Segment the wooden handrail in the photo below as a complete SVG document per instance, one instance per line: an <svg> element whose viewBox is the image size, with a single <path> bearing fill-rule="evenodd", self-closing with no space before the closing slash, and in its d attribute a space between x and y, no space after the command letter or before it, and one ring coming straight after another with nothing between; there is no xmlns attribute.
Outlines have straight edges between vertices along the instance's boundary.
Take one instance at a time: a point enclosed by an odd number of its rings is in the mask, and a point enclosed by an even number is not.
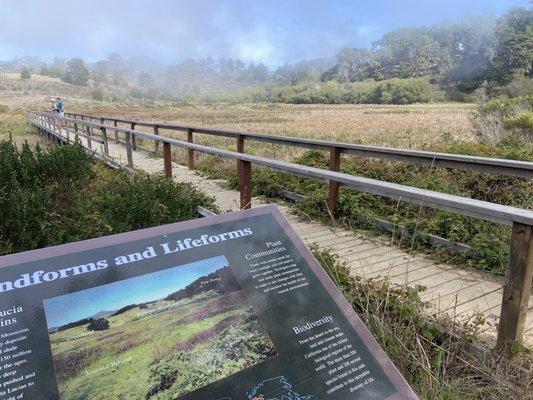
<svg viewBox="0 0 533 400"><path fill-rule="evenodd" d="M229 130L183 125L146 122L108 117L104 117L103 121L113 121L147 127L157 127L161 129L184 131L210 135L235 138L242 137L250 140L310 149L330 151L331 148L337 148L340 153L410 163L432 165L432 166L511 176L529 179L533 179L533 163L524 161L456 154L402 149L311 139L307 139L285 136ZM97 120L103 119L84 114L66 113L65 115L75 118L82 117Z"/></svg>
<svg viewBox="0 0 533 400"><path fill-rule="evenodd" d="M331 156L330 170L326 170L252 155L244 153L244 139L249 136L244 133L236 135L237 152L229 151L197 144L192 141L192 135L187 137L188 142L163 136L159 130L166 125L134 122L130 126L157 126L156 134L147 133L121 127L104 125L105 120L120 121L120 120L102 118L96 123L84 119L51 117L49 113L29 112L29 117L32 123L58 140L66 140L62 132L79 134L77 127L82 124L87 130L89 137L96 141L97 136L91 134L91 128L100 133L104 149L104 156L108 156L108 132L123 132L126 137L127 159L127 169L133 169L133 154L134 138L138 137L163 143L164 157L164 169L167 176L172 177L171 146L188 149L189 159L194 151L237 160L241 202L241 208L251 208L251 165L258 165L293 175L330 183L329 208L335 208L338 195L339 186L343 185L350 189L437 209L450 211L454 213L512 226L510 256L505 280L497 342L497 348L503 350L514 342L522 343L533 276L533 211L388 182L338 172L340 162L339 151L335 142L328 142ZM72 124L75 130L71 130L63 124ZM497 160L501 166L510 160ZM188 128L188 132L198 132L194 129ZM511 358L517 354L508 353ZM489 165L488 160L484 165Z"/></svg>
<svg viewBox="0 0 533 400"><path fill-rule="evenodd" d="M108 130L114 130L149 140L158 141L174 146L226 158L242 161L299 176L321 181L334 181L352 189L402 201L419 204L427 207L450 211L458 214L509 225L517 222L528 225L533 225L533 211L518 208L429 190L342 173L328 170L261 157L239 152L229 151L167 137L120 127L109 126L96 122L82 121L70 118L62 118L67 122L81 124L99 130L103 127Z"/></svg>

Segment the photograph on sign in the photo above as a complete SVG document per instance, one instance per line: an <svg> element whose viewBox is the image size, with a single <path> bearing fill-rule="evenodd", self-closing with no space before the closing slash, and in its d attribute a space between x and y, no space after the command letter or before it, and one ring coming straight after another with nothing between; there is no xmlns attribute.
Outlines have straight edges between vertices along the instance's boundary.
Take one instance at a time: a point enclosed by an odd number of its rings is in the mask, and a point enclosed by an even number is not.
<svg viewBox="0 0 533 400"><path fill-rule="evenodd" d="M146 398L173 399L275 356L276 350L232 272L225 257L222 256L45 300L44 304L61 400L71 400L83 398L103 398L110 393L129 399ZM135 385L123 378L130 375L136 376Z"/></svg>

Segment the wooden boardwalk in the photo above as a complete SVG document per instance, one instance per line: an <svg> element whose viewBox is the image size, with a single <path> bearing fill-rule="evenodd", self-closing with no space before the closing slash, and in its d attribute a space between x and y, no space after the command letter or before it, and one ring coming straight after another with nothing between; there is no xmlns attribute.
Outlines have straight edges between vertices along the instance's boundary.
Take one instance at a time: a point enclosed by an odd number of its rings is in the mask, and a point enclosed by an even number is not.
<svg viewBox="0 0 533 400"><path fill-rule="evenodd" d="M339 255L354 275L381 279L388 278L393 284L422 285L427 288L422 294L422 298L430 302L433 307L432 312L444 312L457 321L466 321L481 313L486 317L486 322L482 329L484 333L495 338L503 291L502 287L503 279L480 271L444 264L438 264L433 260L419 253L407 251L391 244L390 239L379 237L369 237L365 232L329 226L295 214L285 205L278 206L304 241L310 245L314 243ZM179 182L188 182L216 199L217 206L223 211L234 211L240 209L239 191L227 189L224 182L207 179L183 166L172 163L173 179ZM134 168L150 173L159 173L163 171L163 160L141 150L135 150L133 156ZM126 147L109 140L109 155L118 163L127 165ZM524 343L533 346L533 294L530 299ZM101 144L93 142L91 147L104 153ZM263 202L255 197L252 202L252 206L258 206ZM81 138L83 146L87 146L86 140Z"/></svg>

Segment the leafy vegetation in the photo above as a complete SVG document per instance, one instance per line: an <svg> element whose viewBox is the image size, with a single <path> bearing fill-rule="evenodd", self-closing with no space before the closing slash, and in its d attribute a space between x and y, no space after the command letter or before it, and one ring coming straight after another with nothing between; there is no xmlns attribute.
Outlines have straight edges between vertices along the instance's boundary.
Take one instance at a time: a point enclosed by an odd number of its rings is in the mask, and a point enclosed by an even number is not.
<svg viewBox="0 0 533 400"><path fill-rule="evenodd" d="M429 27L402 28L388 33L375 43L372 50L358 48L352 49L346 48L340 51L337 57L337 64L322 75L323 80L335 79L341 81L362 81L366 79L373 79L379 81L385 79L427 77L445 88L454 87L464 92L471 92L487 81L494 86L508 83L515 77L524 76L531 77L533 58L533 11L524 8L514 7L496 21L486 16L473 17L454 23L441 24Z"/></svg>
<svg viewBox="0 0 533 400"><path fill-rule="evenodd" d="M420 250L429 247L427 233L441 236L453 241L471 245L477 256L466 253L457 254L443 249L437 249L443 259L464 262L500 274L504 273L507 265L509 248L509 229L501 225L442 211L407 204L347 189L341 189L337 221L351 227L376 229L374 219L383 219L405 226L412 232L418 232L417 241L404 240L402 244L409 246L416 245ZM493 175L435 168L428 171L427 167L400 163L391 163L365 158L350 157L342 160L341 172L448 193L529 209L533 208L533 184L526 180ZM331 219L327 207L328 187L324 184L260 168L252 168L253 194L278 198L283 189L307 196L305 201L294 206L307 215L327 222ZM218 164L211 164L213 159L207 158L199 166L208 176L229 179L231 186L237 188L238 182L234 169L225 170ZM481 155L502 156L503 150L497 146L460 145L440 149L450 152L464 151ZM327 169L329 158L324 152L309 151L293 161L305 165Z"/></svg>
<svg viewBox="0 0 533 400"><path fill-rule="evenodd" d="M334 81L330 81L322 83L313 83L301 85L266 88L256 87L248 101L257 102L264 101L301 104L343 104L350 103L357 104L361 103L376 104L407 104L440 101L445 99L445 94L437 87L429 83L427 79L423 78L401 79L396 78L385 81L379 82L370 81L360 82L347 82L341 83ZM226 93L222 93L205 96L205 100L214 101L239 101L247 93Z"/></svg>
<svg viewBox="0 0 533 400"><path fill-rule="evenodd" d="M529 149L533 155L533 95L512 98L504 97L497 97L480 104L477 111L473 117L473 123L479 138L482 141L499 144L502 143L513 142L518 143L523 142Z"/></svg>
<svg viewBox="0 0 533 400"><path fill-rule="evenodd" d="M103 92L101 88L96 88L92 90L91 97L94 100L98 101L102 101L104 100L104 96Z"/></svg>
<svg viewBox="0 0 533 400"><path fill-rule="evenodd" d="M85 65L84 61L80 58L74 58L66 63L66 69L64 74L62 78L65 82L70 83L74 85L78 85L82 86L86 84L90 78L90 72Z"/></svg>
<svg viewBox="0 0 533 400"><path fill-rule="evenodd" d="M25 67L21 70L20 74L20 78L26 80L32 79L31 78L31 72L29 68Z"/></svg>
<svg viewBox="0 0 533 400"><path fill-rule="evenodd" d="M32 249L173 222L195 218L197 204L213 208L213 200L189 185L176 183L161 176L150 175L130 176L123 172L112 170L98 163L79 146L52 147L45 149L39 146L32 148L26 143L19 148L10 140L0 141L0 221L0 255Z"/></svg>
<svg viewBox="0 0 533 400"><path fill-rule="evenodd" d="M352 276L346 266L340 262L338 256L332 254L327 250L314 246L313 251L316 258L347 299L376 339L395 364L417 394L424 400L443 400L458 399L481 400L504 400L527 399L530 392L530 381L520 376L515 369L509 368L496 357L489 354L475 354L467 351L471 342L477 340L480 327L484 324L482 316L474 318L465 325L456 325L442 317L429 317L430 312L428 304L420 300L420 292L425 291L423 287L409 288Z"/></svg>

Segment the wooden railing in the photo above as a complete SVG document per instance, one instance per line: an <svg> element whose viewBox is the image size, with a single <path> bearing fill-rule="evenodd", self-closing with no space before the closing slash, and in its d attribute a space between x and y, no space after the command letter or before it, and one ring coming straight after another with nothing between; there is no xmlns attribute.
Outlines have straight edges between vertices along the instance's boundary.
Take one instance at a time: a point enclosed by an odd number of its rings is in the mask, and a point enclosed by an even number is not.
<svg viewBox="0 0 533 400"><path fill-rule="evenodd" d="M172 177L171 146L188 149L188 167L194 168L194 151L236 160L239 180L241 208L250 208L252 191L251 170L252 164L315 180L329 182L330 192L328 204L334 211L338 197L338 191L340 184L350 189L437 209L451 211L458 214L512 226L510 255L504 288L496 348L503 349L511 342L522 342L533 275L533 211L367 178L338 172L341 153L354 154L418 163L422 162L444 167L495 173L532 179L533 163L438 153L420 152L364 146L358 146L358 154L352 144L318 141L275 136L270 140L265 135L173 125L158 124L108 118L99 118L69 113L67 118L58 118L48 113L29 112L30 121L40 129L58 140L74 142L80 137L86 138L89 150L109 160L109 140L125 143L128 162L123 167L133 170L133 154L136 137L155 142L156 149L162 142L164 170L167 176ZM330 150L330 171L252 155L244 153L244 139L258 140L301 147ZM236 138L237 151L229 151L193 143L193 133L202 133ZM160 129L183 130L187 131L187 142L161 135ZM135 130L136 126L153 127L155 133L148 133ZM102 143L102 154L92 149L92 142ZM130 128L119 127L117 123L128 123ZM124 134L125 141L119 140L119 132ZM115 132L114 140L109 138L109 132ZM106 125L105 121L111 121L114 125Z"/></svg>

